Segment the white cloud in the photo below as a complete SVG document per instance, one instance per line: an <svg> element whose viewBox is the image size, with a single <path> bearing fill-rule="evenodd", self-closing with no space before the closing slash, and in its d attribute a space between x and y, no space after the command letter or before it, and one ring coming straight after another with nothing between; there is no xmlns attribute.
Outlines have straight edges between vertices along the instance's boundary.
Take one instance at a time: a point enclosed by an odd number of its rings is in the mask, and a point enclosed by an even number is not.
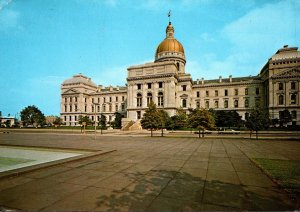
<svg viewBox="0 0 300 212"><path fill-rule="evenodd" d="M4 7L6 7L10 2L11 4L12 0L0 0L0 13L1 11Z"/></svg>

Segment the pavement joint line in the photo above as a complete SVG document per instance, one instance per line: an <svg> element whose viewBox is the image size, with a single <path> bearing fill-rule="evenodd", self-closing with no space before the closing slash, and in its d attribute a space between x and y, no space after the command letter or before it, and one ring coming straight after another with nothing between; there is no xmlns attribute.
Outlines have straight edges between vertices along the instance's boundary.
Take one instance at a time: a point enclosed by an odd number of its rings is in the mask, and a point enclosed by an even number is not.
<svg viewBox="0 0 300 212"><path fill-rule="evenodd" d="M205 185L206 187L208 172L208 168L207 168L204 182L202 194L201 199L201 205L203 203L204 197ZM209 158L208 163L209 165L210 160L210 156L211 152L214 142L215 141L213 141L210 147L209 155L208 159Z"/></svg>

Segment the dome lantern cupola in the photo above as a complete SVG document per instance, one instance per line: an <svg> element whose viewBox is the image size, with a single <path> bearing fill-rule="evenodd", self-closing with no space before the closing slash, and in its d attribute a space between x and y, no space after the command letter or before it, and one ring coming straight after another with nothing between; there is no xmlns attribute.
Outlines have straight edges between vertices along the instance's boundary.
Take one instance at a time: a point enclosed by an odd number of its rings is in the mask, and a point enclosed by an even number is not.
<svg viewBox="0 0 300 212"><path fill-rule="evenodd" d="M173 26L171 22L170 21L168 25L166 28L166 37L158 46L156 50L155 58L155 62L170 61L174 61L176 64L178 68L179 72L184 72L184 67L186 62L185 58L184 49L182 45L179 41L174 38L174 33L175 31Z"/></svg>

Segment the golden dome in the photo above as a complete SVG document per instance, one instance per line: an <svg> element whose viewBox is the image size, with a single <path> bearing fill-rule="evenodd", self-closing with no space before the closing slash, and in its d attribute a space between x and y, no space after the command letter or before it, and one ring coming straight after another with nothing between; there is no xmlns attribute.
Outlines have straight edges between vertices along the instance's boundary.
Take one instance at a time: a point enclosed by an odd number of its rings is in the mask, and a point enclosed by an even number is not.
<svg viewBox="0 0 300 212"><path fill-rule="evenodd" d="M156 53L156 55L163 52L176 52L184 54L184 49L181 43L174 38L166 38L165 40L161 42L157 48Z"/></svg>
<svg viewBox="0 0 300 212"><path fill-rule="evenodd" d="M168 25L166 28L166 37L158 46L156 50L155 56L155 60L158 61L160 61L169 58L179 57L183 59L185 58L184 53L184 49L182 45L179 41L174 38L174 28L171 23L170 21Z"/></svg>

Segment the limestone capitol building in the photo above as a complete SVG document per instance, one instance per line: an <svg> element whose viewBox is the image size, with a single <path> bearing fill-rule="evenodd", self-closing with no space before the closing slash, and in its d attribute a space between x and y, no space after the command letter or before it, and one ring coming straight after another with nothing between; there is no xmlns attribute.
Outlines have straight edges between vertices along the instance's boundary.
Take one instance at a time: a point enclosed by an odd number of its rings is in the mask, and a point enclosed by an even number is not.
<svg viewBox="0 0 300 212"><path fill-rule="evenodd" d="M100 115L105 115L107 121L113 121L115 112L118 112L124 115L122 122L123 127L127 125L128 129L136 129L140 128L140 120L148 105L151 100L160 108L166 110L171 117L176 114L176 109L181 107L186 110L190 108L211 108L215 110L235 110L245 119L249 110L258 104L263 106L269 110L270 119L279 119L281 113L286 109L292 114L292 122L288 124L300 125L300 95L299 91L300 83L300 53L297 47L289 47L286 45L275 53L266 63L257 76L249 77L232 77L207 80L201 79L193 80L190 74L185 72L186 59L183 46L174 36L174 28L170 21L166 29L166 37L158 46L156 50L154 62L132 66L127 69L128 73L127 82L126 86L104 87L100 85L96 85L91 79L81 74L75 75L71 78L64 81L61 86L61 117L64 123L68 126L74 126L78 125L78 118L80 115L85 116L89 116L92 121L100 121Z"/></svg>

